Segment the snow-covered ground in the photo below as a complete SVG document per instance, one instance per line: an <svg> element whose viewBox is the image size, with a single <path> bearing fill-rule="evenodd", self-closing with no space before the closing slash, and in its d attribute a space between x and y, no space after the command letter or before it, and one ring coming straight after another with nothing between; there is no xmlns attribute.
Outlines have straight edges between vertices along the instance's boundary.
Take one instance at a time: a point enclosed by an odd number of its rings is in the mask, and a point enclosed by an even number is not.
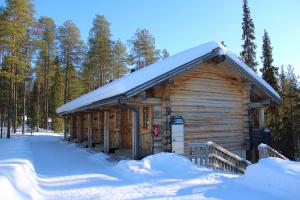
<svg viewBox="0 0 300 200"><path fill-rule="evenodd" d="M107 160L108 156L102 153L96 154L89 153L84 149L79 148L74 145L63 142L61 135L46 133L35 133L34 136L26 136L14 135L11 140L5 139L0 140L0 199L109 199L266 199L300 199L300 163L273 158L264 159L248 168L245 175L238 176L195 166L186 158L174 154L162 153L147 157L140 161L128 161L112 162Z"/></svg>

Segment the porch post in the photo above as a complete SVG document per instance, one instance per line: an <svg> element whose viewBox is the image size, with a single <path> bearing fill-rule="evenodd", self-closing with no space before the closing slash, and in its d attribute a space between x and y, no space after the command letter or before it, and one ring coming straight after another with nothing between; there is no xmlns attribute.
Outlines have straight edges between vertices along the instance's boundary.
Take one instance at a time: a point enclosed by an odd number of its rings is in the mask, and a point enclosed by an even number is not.
<svg viewBox="0 0 300 200"><path fill-rule="evenodd" d="M104 151L105 153L109 153L109 125L110 121L109 117L110 113L109 111L104 111Z"/></svg>
<svg viewBox="0 0 300 200"><path fill-rule="evenodd" d="M265 119L264 110L266 110L262 107L258 109L259 113L259 128L261 129L265 128Z"/></svg>
<svg viewBox="0 0 300 200"><path fill-rule="evenodd" d="M64 140L67 140L67 136L68 128L67 129L68 121L68 115L65 115L64 118ZM37 130L38 132L38 127Z"/></svg>
<svg viewBox="0 0 300 200"><path fill-rule="evenodd" d="M69 137L71 141L74 137L74 123L73 119L74 119L73 115L70 115L70 137Z"/></svg>
<svg viewBox="0 0 300 200"><path fill-rule="evenodd" d="M138 129L138 112L136 112L132 111L132 117L133 115L132 120L132 158L134 159L138 159L139 155L139 146Z"/></svg>
<svg viewBox="0 0 300 200"><path fill-rule="evenodd" d="M81 116L82 115L78 114L77 119L77 136L78 142L81 142L82 137L81 128Z"/></svg>
<svg viewBox="0 0 300 200"><path fill-rule="evenodd" d="M88 113L88 147L90 148L92 147L93 135L93 128L92 130L93 124L92 124L93 122L92 113Z"/></svg>

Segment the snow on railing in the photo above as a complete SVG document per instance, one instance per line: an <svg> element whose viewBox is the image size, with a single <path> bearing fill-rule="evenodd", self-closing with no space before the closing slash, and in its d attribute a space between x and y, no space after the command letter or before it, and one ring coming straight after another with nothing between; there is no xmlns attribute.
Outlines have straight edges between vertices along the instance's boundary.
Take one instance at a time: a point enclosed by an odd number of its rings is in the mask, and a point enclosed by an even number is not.
<svg viewBox="0 0 300 200"><path fill-rule="evenodd" d="M205 143L189 143L189 156L190 160L196 164L202 165L216 169L220 169L226 171L228 171L234 173L244 173L246 169L251 163L251 162L241 158L222 147L212 142L209 142Z"/></svg>
<svg viewBox="0 0 300 200"><path fill-rule="evenodd" d="M288 160L288 158L287 158L281 154L277 151L266 144L260 143L262 144L258 145L259 157L259 159L270 157L276 157L286 160Z"/></svg>

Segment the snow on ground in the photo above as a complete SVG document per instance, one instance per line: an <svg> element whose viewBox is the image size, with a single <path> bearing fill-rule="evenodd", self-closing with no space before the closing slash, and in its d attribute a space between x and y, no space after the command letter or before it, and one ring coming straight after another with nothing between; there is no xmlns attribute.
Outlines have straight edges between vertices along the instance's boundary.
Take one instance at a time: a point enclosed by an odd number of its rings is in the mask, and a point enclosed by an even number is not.
<svg viewBox="0 0 300 200"><path fill-rule="evenodd" d="M221 172L201 167L197 167L184 157L168 153L162 153L147 157L140 161L126 160L114 163L106 159L110 156L102 153L94 154L63 141L61 135L48 133L34 133L34 136L26 136L14 135L11 140L5 139L0 140L0 199L109 199L299 199L300 171L300 163L272 158L265 159L247 169L246 174L240 176Z"/></svg>

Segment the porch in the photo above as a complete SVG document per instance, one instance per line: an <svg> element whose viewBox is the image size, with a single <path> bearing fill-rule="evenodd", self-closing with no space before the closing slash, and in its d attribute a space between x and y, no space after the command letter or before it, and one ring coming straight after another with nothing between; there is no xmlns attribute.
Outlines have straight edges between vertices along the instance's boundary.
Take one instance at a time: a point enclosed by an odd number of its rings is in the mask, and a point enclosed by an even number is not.
<svg viewBox="0 0 300 200"><path fill-rule="evenodd" d="M149 127L149 133L145 134L142 130L144 127L138 123L140 114L139 107L135 108L129 108L118 106L112 106L108 107L91 110L88 110L80 112L76 112L68 115L68 140L76 143L83 148L89 148L91 151L108 153L112 159L118 160L123 159L138 159L148 155L152 154L152 146L153 141L149 122L147 123ZM148 121L150 119L148 115L147 117Z"/></svg>

